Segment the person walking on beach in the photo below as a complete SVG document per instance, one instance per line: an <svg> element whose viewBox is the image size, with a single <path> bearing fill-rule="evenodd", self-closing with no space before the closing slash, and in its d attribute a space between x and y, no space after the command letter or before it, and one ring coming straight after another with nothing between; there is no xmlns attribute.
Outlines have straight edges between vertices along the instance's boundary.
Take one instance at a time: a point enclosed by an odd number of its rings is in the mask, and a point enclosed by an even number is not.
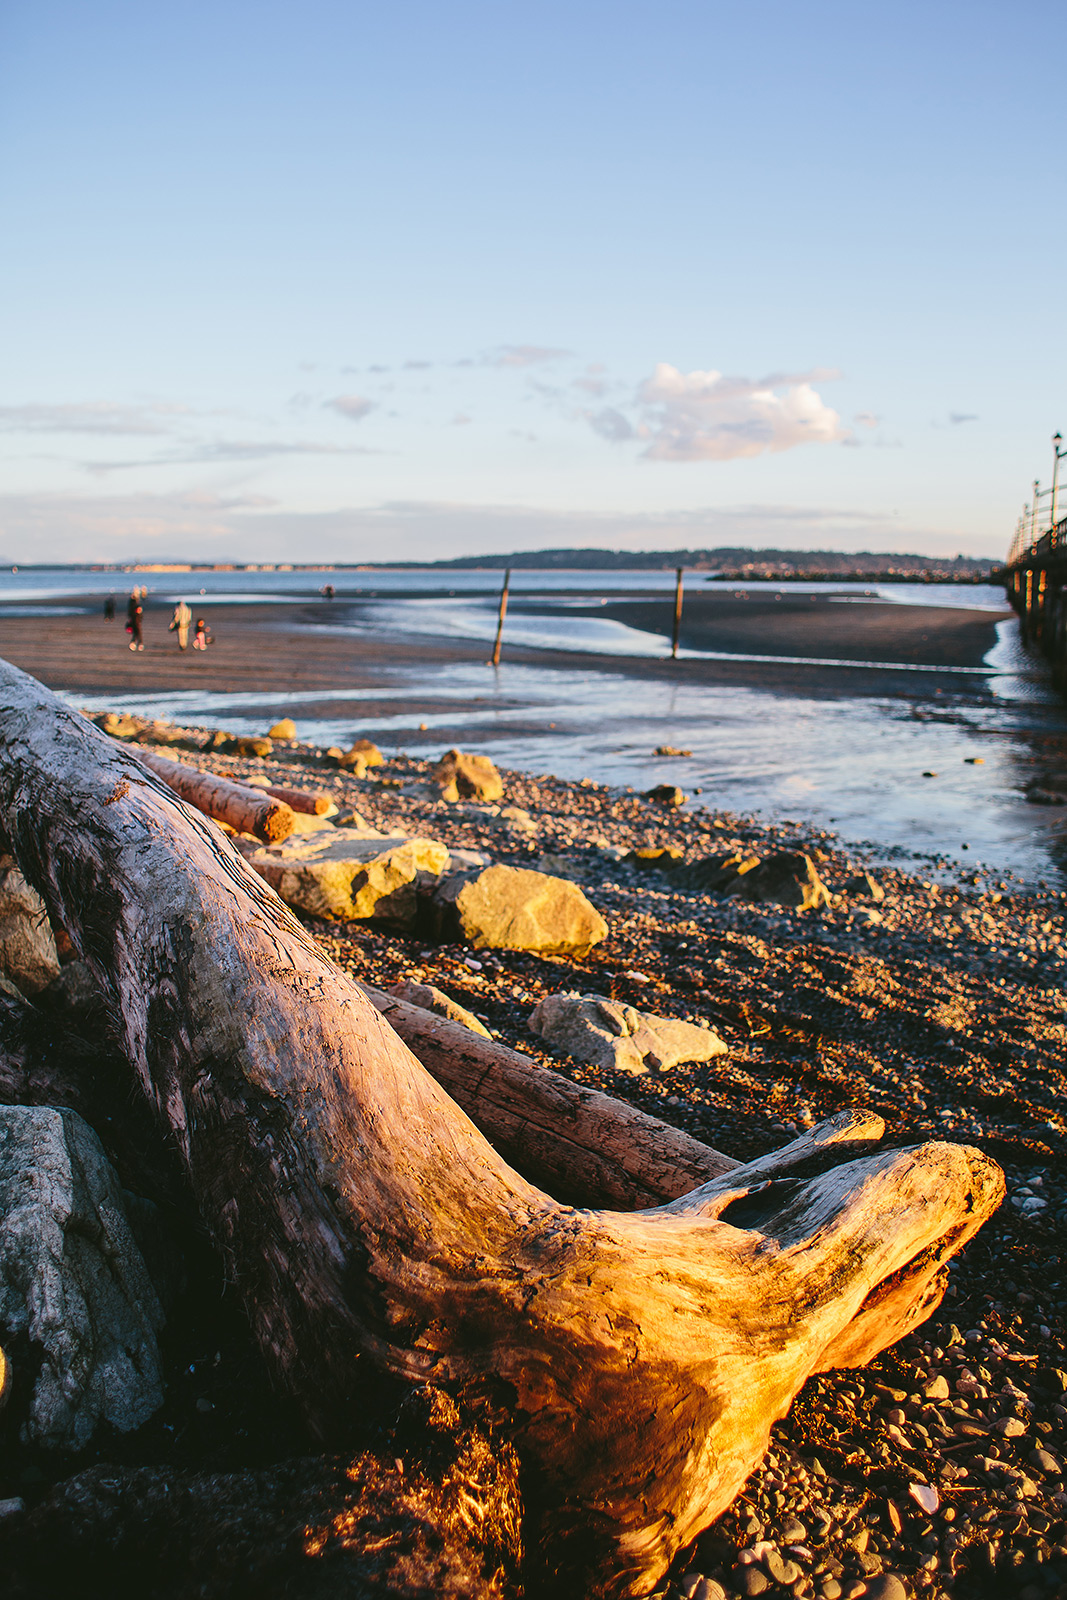
<svg viewBox="0 0 1067 1600"><path fill-rule="evenodd" d="M130 635L129 650L134 651L144 651L142 628L143 608L139 590L136 586L131 593L127 605L127 617L126 630Z"/></svg>
<svg viewBox="0 0 1067 1600"><path fill-rule="evenodd" d="M108 595L105 600L104 605L104 618L109 621L113 620L115 616L115 601L113 595Z"/></svg>
<svg viewBox="0 0 1067 1600"><path fill-rule="evenodd" d="M205 620L201 618L196 620L196 629L193 644L193 648L200 651L205 651L210 643L214 642L212 637L208 631Z"/></svg>
<svg viewBox="0 0 1067 1600"><path fill-rule="evenodd" d="M180 650L185 651L188 645L189 631L192 620L192 612L185 600L181 599L175 606L169 627L169 631L176 631Z"/></svg>

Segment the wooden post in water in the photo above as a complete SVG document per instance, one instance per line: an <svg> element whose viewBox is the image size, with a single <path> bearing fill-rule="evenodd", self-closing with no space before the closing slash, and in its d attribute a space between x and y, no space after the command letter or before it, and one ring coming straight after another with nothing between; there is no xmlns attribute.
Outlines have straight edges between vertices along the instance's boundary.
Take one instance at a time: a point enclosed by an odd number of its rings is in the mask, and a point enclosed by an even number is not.
<svg viewBox="0 0 1067 1600"><path fill-rule="evenodd" d="M683 600L683 568L679 567L676 571L676 587L672 644L672 659L677 659L679 644L679 637Z"/></svg>
<svg viewBox="0 0 1067 1600"><path fill-rule="evenodd" d="M502 635L507 609L509 593L510 575L510 569L506 569L500 599L498 623L491 663L494 667L499 666L501 653Z"/></svg>

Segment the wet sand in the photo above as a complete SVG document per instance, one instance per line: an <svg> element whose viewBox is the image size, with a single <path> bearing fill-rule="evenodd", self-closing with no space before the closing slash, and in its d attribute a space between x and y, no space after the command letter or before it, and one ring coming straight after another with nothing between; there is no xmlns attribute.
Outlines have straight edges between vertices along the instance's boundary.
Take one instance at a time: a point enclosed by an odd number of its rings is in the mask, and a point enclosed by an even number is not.
<svg viewBox="0 0 1067 1600"><path fill-rule="evenodd" d="M979 666L995 641L996 613L953 607L915 606L832 593L818 594L765 591L739 592L744 598L722 593L685 595L679 640L686 649L945 666ZM629 603L615 602L587 613L611 618L671 638L674 600L666 597Z"/></svg>
<svg viewBox="0 0 1067 1600"><path fill-rule="evenodd" d="M0 654L55 689L71 692L129 694L190 690L232 693L307 693L305 714L311 714L316 693L367 690L396 683L398 673L425 674L431 692L434 669L444 664L485 662L486 643L413 632L353 631L373 617L373 605L317 602L215 605L205 611L216 642L207 652L180 651L168 628L170 605L146 608L143 652L129 652L122 616L105 621L100 608L81 615L0 616ZM936 691L984 694L983 678L973 672L994 642L997 613L888 604L839 604L824 596L761 595L751 600L718 595L687 597L682 636L683 647L769 657L746 661L654 658L525 647L505 642L504 661L577 671L621 673L642 678L743 686L819 697L896 696L924 698ZM573 615L606 616L669 637L672 602L649 598L574 609ZM811 658L811 662L774 660L774 655ZM856 665L820 665L826 657Z"/></svg>

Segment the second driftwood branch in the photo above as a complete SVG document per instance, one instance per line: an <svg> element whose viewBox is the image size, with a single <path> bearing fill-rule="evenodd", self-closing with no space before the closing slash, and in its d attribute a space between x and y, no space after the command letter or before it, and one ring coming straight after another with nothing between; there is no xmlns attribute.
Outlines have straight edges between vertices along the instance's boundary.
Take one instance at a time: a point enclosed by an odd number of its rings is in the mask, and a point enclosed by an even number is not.
<svg viewBox="0 0 1067 1600"><path fill-rule="evenodd" d="M279 843L291 834L295 826L293 807L263 790L236 784L224 778L195 769L142 749L133 752L141 763L162 780L183 800L202 813L225 823L237 832L251 834L267 843Z"/></svg>

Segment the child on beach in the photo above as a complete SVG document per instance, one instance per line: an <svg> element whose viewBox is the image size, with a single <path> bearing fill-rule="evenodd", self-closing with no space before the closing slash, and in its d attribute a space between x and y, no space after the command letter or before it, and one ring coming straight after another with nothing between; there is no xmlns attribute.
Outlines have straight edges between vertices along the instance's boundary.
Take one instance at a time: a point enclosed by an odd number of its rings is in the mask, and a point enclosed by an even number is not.
<svg viewBox="0 0 1067 1600"><path fill-rule="evenodd" d="M205 620L201 618L196 621L195 635L193 642L193 649L201 651L206 650L209 644L213 642L213 636L209 633Z"/></svg>

